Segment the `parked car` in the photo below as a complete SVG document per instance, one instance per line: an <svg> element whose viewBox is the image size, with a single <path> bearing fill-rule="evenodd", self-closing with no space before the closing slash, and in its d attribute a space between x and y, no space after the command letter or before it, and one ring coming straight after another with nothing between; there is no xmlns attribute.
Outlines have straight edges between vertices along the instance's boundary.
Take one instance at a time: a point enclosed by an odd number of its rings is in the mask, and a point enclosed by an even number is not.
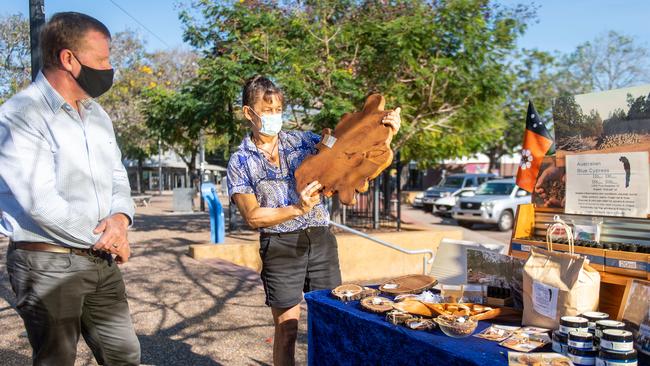
<svg viewBox="0 0 650 366"><path fill-rule="evenodd" d="M465 227L471 227L475 223L497 224L498 230L505 231L512 229L514 222L514 215L517 209L518 205L532 202L530 193L516 186L514 179L501 179L487 182L478 187L474 197L461 197L458 201L452 212L452 217L457 220L459 225Z"/></svg>
<svg viewBox="0 0 650 366"><path fill-rule="evenodd" d="M476 187L465 187L467 188L462 188L454 192L449 196L443 197L435 201L433 209L433 214L440 217L451 217L453 208L457 202L460 197L471 197L475 195Z"/></svg>
<svg viewBox="0 0 650 366"><path fill-rule="evenodd" d="M415 197L412 203L412 207L417 208L422 208L423 206L423 202L424 192L419 192Z"/></svg>
<svg viewBox="0 0 650 366"><path fill-rule="evenodd" d="M432 212L435 201L443 197L449 196L454 192L462 188L471 187L476 187L489 180L498 178L495 174L451 174L446 177L436 186L430 187L425 191L423 201L423 207L426 212Z"/></svg>

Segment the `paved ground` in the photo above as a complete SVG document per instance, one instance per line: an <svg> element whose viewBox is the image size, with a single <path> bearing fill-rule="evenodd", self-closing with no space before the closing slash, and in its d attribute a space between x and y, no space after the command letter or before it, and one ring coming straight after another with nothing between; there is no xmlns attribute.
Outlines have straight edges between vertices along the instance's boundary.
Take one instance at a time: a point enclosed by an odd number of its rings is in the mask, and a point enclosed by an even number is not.
<svg viewBox="0 0 650 366"><path fill-rule="evenodd" d="M162 365L271 365L273 327L269 309L263 305L264 294L258 274L243 268L219 261L199 262L186 255L189 244L209 242L209 220L206 214L175 214L171 212L171 196L153 197L150 207L138 208L136 223L130 235L134 252L131 262L122 266L129 296L132 316L141 343L143 364ZM0 238L0 328L4 333L0 340L0 365L29 365L31 349L25 336L22 322L12 307L14 297L8 282L5 265L7 240ZM429 226L454 225L453 221L443 221L423 211L404 206L403 219L412 223ZM496 242L507 243L511 234L480 227L476 231L463 229L466 239L488 243ZM306 318L304 309L297 347L297 364L306 364ZM257 234L244 231L227 236L227 242L245 242L257 244ZM84 342L79 342L77 365L95 365L94 361Z"/></svg>
<svg viewBox="0 0 650 366"><path fill-rule="evenodd" d="M134 255L129 263L122 266L130 301L131 312L141 344L143 364L162 365L271 365L273 328L270 312L264 304L264 294L258 274L217 260L209 263L195 261L186 255L189 244L209 241L208 217L204 214L175 215L165 210L172 206L169 197L154 197L150 208L138 208L138 219L130 238L133 243ZM5 261L7 241L0 238L0 328L4 334L0 338L0 365L30 365L30 347L24 334L22 322L12 307L14 297L7 279ZM306 350L306 318L303 310L297 353L298 364L305 364ZM79 344L78 365L95 365L90 352L82 340ZM242 233L229 241L257 241L256 235Z"/></svg>
<svg viewBox="0 0 650 366"><path fill-rule="evenodd" d="M479 242L488 244L491 243L498 243L509 244L511 236L511 231L503 232L498 231L495 227L489 225L477 224L472 229L468 229L458 226L455 220L451 219L442 219L430 213L427 213L420 209L413 208L408 205L402 205L402 214L403 220L416 224L434 227L454 226L462 230L465 240Z"/></svg>

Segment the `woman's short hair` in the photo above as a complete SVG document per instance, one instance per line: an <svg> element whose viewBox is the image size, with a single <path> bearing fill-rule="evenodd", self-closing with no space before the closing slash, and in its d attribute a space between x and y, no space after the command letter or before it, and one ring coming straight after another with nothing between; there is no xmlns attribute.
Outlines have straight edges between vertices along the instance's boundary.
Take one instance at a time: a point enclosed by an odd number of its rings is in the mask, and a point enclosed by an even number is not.
<svg viewBox="0 0 650 366"><path fill-rule="evenodd" d="M60 66L60 61L59 56L61 51L65 49L69 49L73 51L79 51L83 46L83 39L88 31L96 31L101 33L111 40L111 34L107 27L100 21L90 16L76 12L60 12L54 14L44 26L40 34L40 46L44 69L53 68Z"/></svg>
<svg viewBox="0 0 650 366"><path fill-rule="evenodd" d="M249 78L245 83L242 95L242 105L251 107L261 98L265 101L271 103L273 96L279 98L280 102L284 103L284 96L282 90L275 85L270 79L260 75Z"/></svg>

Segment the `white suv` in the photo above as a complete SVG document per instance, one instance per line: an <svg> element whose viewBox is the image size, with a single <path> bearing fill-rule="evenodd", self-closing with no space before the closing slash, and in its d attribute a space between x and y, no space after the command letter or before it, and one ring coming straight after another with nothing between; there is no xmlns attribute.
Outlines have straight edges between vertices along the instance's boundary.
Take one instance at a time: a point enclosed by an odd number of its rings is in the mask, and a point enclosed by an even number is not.
<svg viewBox="0 0 650 366"><path fill-rule="evenodd" d="M512 229L514 222L514 215L519 204L531 203L531 198L530 193L516 186L514 179L501 179L487 182L478 187L473 197L461 197L454 208L451 216L457 221L460 226L466 227L470 227L475 223L481 223L494 224L498 226L499 230L506 231Z"/></svg>

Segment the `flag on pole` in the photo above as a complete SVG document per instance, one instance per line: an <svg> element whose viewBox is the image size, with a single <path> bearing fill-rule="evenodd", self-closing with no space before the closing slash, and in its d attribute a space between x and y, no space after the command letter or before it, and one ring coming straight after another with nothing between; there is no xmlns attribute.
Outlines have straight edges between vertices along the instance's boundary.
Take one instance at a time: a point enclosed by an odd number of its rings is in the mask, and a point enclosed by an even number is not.
<svg viewBox="0 0 650 366"><path fill-rule="evenodd" d="M526 126L521 154L521 160L517 175L516 184L521 188L532 193L535 186L542 160L554 143L553 138L548 130L540 118L531 101L529 101L528 109L526 119Z"/></svg>

